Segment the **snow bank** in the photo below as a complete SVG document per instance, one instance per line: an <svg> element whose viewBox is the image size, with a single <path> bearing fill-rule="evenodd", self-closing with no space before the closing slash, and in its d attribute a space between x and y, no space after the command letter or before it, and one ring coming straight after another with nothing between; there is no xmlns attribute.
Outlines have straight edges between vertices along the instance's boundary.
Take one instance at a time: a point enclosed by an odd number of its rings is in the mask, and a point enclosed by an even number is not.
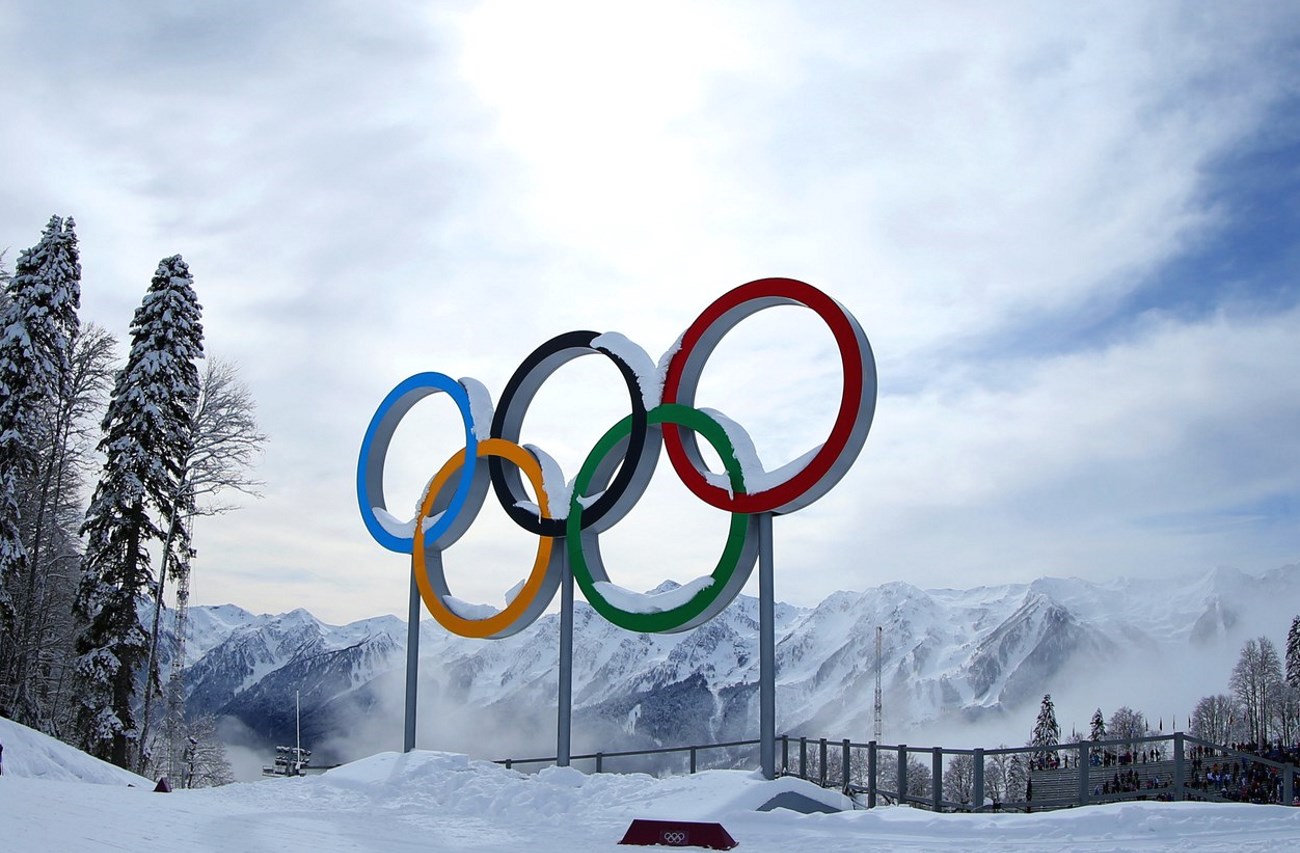
<svg viewBox="0 0 1300 853"><path fill-rule="evenodd" d="M0 743L3 747L2 762L4 778L24 778L95 783L113 785L133 785L152 789L155 783L148 779L88 755L50 736L0 717Z"/></svg>
<svg viewBox="0 0 1300 853"><path fill-rule="evenodd" d="M167 849L170 853L280 850L289 847L325 853L374 850L389 853L474 850L480 853L570 853L574 850L624 850L616 844L633 818L719 821L748 853L859 853L863 850L1004 851L1187 851L1218 853L1288 849L1300 833L1300 808L1194 803L1125 803L1045 813L937 814L905 807L806 815L784 810L754 811L784 791L842 804L841 796L796 779L764 780L751 771L718 771L661 779L642 774L585 774L573 768L548 768L530 775L454 753L382 753L314 777L283 778L166 794L118 785L94 785L6 776L0 779L0 840L5 850ZM6 723L4 741L34 753L40 740ZM79 755L70 761L79 779L97 762Z"/></svg>

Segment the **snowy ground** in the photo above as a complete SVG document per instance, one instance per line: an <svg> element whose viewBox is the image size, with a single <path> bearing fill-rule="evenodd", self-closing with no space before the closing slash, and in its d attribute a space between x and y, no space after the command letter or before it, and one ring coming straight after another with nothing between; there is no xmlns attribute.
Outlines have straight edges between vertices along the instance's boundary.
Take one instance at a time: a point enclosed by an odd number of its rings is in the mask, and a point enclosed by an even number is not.
<svg viewBox="0 0 1300 853"><path fill-rule="evenodd" d="M154 793L148 783L0 718L5 774L0 779L0 849L7 851L281 851L517 851L634 850L616 845L633 817L720 821L745 850L752 851L995 850L1152 851L1156 850L1237 851L1284 849L1300 837L1300 809L1268 806L1138 803L1099 806L1044 814L935 815L925 811L893 807L826 815L803 815L781 810L758 812L754 808L784 790L836 798L798 780L768 782L742 771L717 771L660 780L641 775L585 775L575 770L553 768L531 776L444 752L382 753L317 776L233 784L219 789Z"/></svg>

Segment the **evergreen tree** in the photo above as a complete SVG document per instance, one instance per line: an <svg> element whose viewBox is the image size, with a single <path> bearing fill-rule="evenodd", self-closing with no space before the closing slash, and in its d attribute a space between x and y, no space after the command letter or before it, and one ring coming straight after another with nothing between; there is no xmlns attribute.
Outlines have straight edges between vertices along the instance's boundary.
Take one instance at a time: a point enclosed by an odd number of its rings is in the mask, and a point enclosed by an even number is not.
<svg viewBox="0 0 1300 853"><path fill-rule="evenodd" d="M179 255L163 259L131 324L132 342L126 366L119 372L103 423L100 447L105 456L104 469L81 530L88 543L75 610L84 627L77 641L77 670L82 694L78 720L83 746L91 753L126 768L137 737L133 707L136 673L146 665L148 634L139 621L138 601L155 590L146 543L162 540L178 510L175 504L182 463L192 449L193 413L199 388L196 360L203 356L201 314L187 265ZM145 689L154 689L157 673L145 672Z"/></svg>
<svg viewBox="0 0 1300 853"><path fill-rule="evenodd" d="M21 679L15 678L14 670L21 667L27 644L20 641L20 621L31 609L36 584L32 574L32 562L23 515L23 495L37 466L51 425L45 416L68 384L71 370L71 354L79 329L80 270L74 220L51 217L37 245L21 254L6 287L6 302L0 317L0 656L0 676L6 689L0 697L0 711L24 719L27 715L13 713Z"/></svg>
<svg viewBox="0 0 1300 853"><path fill-rule="evenodd" d="M1089 740L1095 743L1106 740L1107 736L1106 726L1104 717L1100 708L1097 708L1092 716L1090 724ZM1090 755L1100 761L1103 752L1103 748L1099 746L1090 747Z"/></svg>
<svg viewBox="0 0 1300 853"><path fill-rule="evenodd" d="M1061 730L1055 716L1054 707L1050 694L1045 694L1041 703L1039 713L1028 745L1038 748L1033 755L1038 767L1042 768L1055 759L1056 755L1055 747L1059 742Z"/></svg>
<svg viewBox="0 0 1300 853"><path fill-rule="evenodd" d="M1106 739L1107 732L1104 718L1101 709L1097 707L1091 719L1089 739L1095 742Z"/></svg>
<svg viewBox="0 0 1300 853"><path fill-rule="evenodd" d="M1285 675L1287 683L1293 687L1300 689L1300 614L1293 618L1287 637L1285 652Z"/></svg>

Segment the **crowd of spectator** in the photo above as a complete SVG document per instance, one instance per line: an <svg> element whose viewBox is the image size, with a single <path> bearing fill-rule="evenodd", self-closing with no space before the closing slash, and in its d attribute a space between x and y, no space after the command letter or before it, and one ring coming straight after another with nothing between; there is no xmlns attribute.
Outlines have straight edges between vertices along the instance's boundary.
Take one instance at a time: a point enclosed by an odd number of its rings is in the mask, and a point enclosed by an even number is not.
<svg viewBox="0 0 1300 853"><path fill-rule="evenodd" d="M1172 783L1172 778L1167 774L1163 775L1156 773L1145 777L1134 768L1121 771L1116 771L1110 780L1106 780L1094 788L1094 796L1101 796L1159 790L1168 788ZM1167 795L1157 795L1157 799L1162 799Z"/></svg>
<svg viewBox="0 0 1300 853"><path fill-rule="evenodd" d="M1252 759L1256 757L1282 765L1290 764L1300 768L1300 745L1235 743L1223 750L1189 744L1185 751L1187 795L1194 798L1216 798L1249 803L1281 803L1284 793L1283 771L1279 767ZM1098 800L1117 795L1137 795L1137 799L1173 800L1173 766L1166 744L1141 751L1114 751L1096 749L1090 753L1088 763L1094 768L1116 768L1108 775L1091 770L1092 793ZM1068 767L1065 761L1049 761L1033 763L1034 770L1048 770ZM1292 805L1300 806L1300 774L1294 785Z"/></svg>
<svg viewBox="0 0 1300 853"><path fill-rule="evenodd" d="M1252 760L1244 756L1254 755L1274 762L1300 765L1300 745L1286 746L1280 743L1260 745L1255 743L1236 743L1231 745L1232 754L1197 746L1189 750L1190 770L1187 787L1235 801L1264 804L1277 804L1282 802L1283 786L1282 772L1279 768ZM1292 805L1300 805L1300 799L1293 795Z"/></svg>
<svg viewBox="0 0 1300 853"><path fill-rule="evenodd" d="M1164 759L1163 749L1157 746L1144 751L1130 751L1118 752L1094 748L1090 755L1090 765L1104 767L1133 765L1138 763L1157 762Z"/></svg>

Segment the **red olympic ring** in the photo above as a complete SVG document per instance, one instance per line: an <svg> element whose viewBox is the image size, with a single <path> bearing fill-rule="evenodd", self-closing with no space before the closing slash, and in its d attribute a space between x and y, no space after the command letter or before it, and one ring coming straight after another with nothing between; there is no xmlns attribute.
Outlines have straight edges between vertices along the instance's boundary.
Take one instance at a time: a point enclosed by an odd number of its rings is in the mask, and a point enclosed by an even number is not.
<svg viewBox="0 0 1300 853"><path fill-rule="evenodd" d="M725 487L709 483L696 436L674 424L664 424L663 439L671 461L681 480L698 498L715 507L729 512L786 514L809 505L830 490L848 470L862 448L874 415L877 387L874 358L866 336L854 317L834 299L805 282L784 278L766 278L741 285L716 300L690 325L668 367L661 400L693 407L699 379L708 357L723 337L742 320L763 309L779 305L800 305L815 311L828 326L838 346L843 370L843 387L837 416L827 441L814 454L808 464L785 481L764 490L732 495Z"/></svg>

